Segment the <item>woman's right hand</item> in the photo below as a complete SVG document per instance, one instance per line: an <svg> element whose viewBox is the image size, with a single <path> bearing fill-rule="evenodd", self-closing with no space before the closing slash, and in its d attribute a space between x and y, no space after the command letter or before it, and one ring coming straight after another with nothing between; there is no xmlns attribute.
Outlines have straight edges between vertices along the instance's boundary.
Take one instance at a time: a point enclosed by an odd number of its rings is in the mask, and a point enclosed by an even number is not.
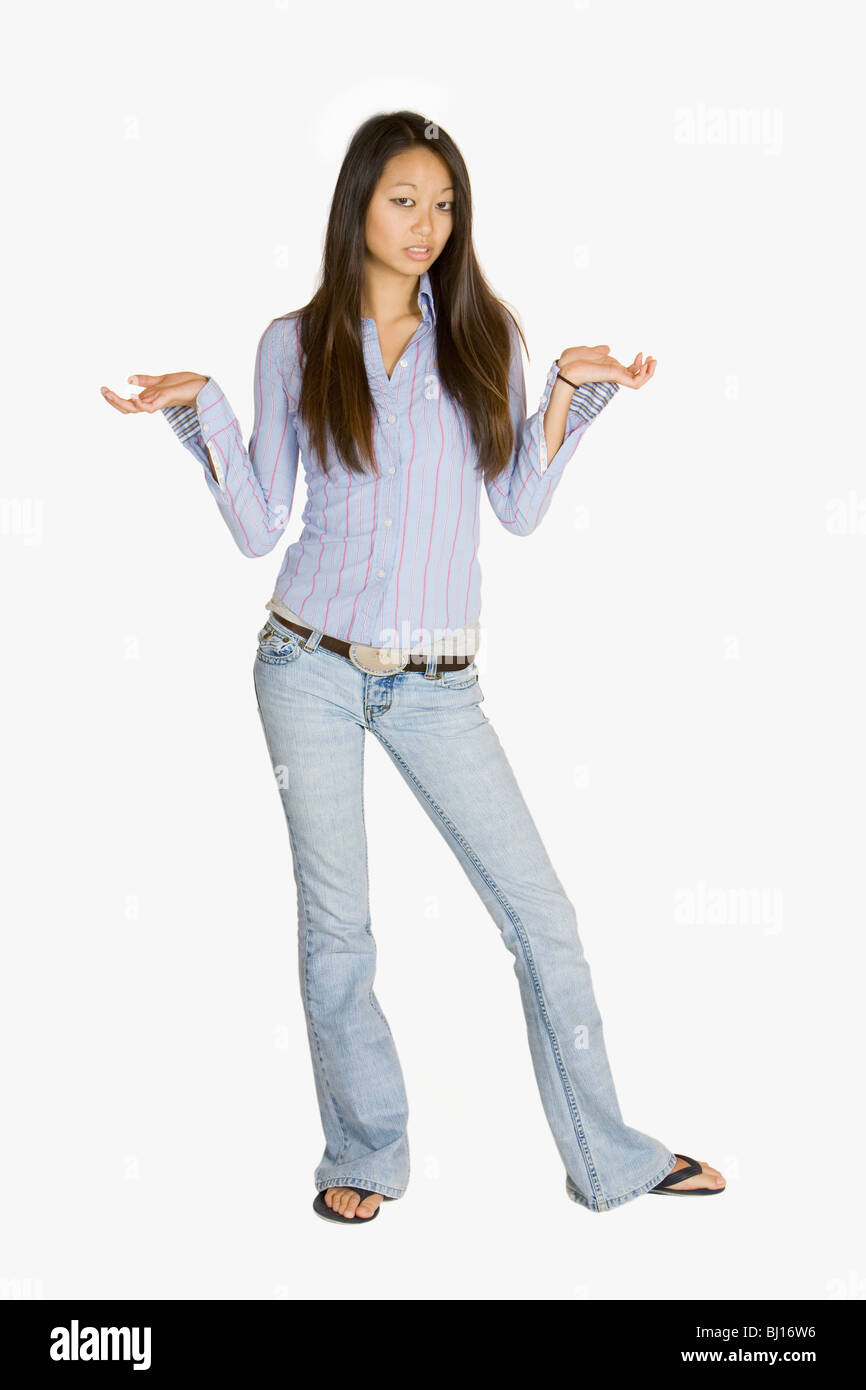
<svg viewBox="0 0 866 1390"><path fill-rule="evenodd" d="M194 405L198 394L210 378L204 375L187 372L181 372L157 376L136 374L128 378L129 383L143 387L139 394L125 399L104 386L100 389L104 397L113 407L123 413L152 413L165 407L180 405Z"/></svg>

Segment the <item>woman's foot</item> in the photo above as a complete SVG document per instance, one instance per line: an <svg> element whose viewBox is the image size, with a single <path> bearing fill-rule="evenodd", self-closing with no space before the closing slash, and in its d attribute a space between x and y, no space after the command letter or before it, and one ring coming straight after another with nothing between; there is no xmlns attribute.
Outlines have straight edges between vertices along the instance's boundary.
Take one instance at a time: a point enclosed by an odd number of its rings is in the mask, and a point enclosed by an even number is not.
<svg viewBox="0 0 866 1390"><path fill-rule="evenodd" d="M326 1205L346 1218L358 1217L363 1220L368 1219L372 1216L383 1200L383 1194L377 1193L372 1193L361 1201L358 1192L348 1187L338 1186L326 1189L324 1199Z"/></svg>
<svg viewBox="0 0 866 1390"><path fill-rule="evenodd" d="M702 1160L697 1160L701 1165L702 1173L678 1182L668 1183L667 1186L675 1191L685 1191L695 1188L713 1188L724 1189L726 1183L721 1173L716 1169ZM682 1157L678 1157L671 1174L688 1167L688 1163Z"/></svg>

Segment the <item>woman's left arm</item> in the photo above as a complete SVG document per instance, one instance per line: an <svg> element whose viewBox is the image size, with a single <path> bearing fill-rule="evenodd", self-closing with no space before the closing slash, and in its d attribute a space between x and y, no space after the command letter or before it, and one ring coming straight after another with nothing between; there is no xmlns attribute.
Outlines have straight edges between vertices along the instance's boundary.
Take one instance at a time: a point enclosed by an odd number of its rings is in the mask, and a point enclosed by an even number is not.
<svg viewBox="0 0 866 1390"><path fill-rule="evenodd" d="M649 358L641 365L641 353L628 368L609 356L609 345L566 349L550 367L538 411L531 417L526 417L526 389L517 328L509 324L512 342L509 376L509 395L515 434L515 453L509 466L493 480L485 480L485 487L494 513L512 535L530 535L545 517L557 484L586 430L623 383L635 388L650 379L655 369L655 359ZM569 381L560 380L559 372Z"/></svg>

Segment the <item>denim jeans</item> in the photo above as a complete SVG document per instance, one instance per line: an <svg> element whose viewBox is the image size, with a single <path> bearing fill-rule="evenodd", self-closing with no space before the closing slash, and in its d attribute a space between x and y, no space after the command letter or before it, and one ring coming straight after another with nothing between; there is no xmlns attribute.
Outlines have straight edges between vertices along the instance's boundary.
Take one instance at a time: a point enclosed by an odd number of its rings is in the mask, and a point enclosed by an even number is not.
<svg viewBox="0 0 866 1390"><path fill-rule="evenodd" d="M512 953L540 1098L565 1168L565 1189L570 1199L593 1211L605 1211L647 1192L675 1166L675 1155L662 1142L624 1124L615 1091L588 964L579 939L575 910L553 868L494 728L483 712L477 665L429 678L421 668L388 674L364 674L346 658L321 646L319 630L304 639L272 614L259 633L253 671L259 711L289 833L298 906L298 969L325 1147L313 1177L317 1189L353 1184L399 1199L409 1180L408 1103L394 1038L374 991L376 948L371 926L363 796L365 737L372 733L457 857Z"/></svg>

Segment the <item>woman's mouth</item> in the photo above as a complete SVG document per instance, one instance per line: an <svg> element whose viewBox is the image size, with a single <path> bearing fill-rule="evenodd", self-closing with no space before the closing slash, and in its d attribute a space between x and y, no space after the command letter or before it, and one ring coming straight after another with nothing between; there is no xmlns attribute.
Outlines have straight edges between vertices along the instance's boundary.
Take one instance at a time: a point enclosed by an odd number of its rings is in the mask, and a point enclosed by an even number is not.
<svg viewBox="0 0 866 1390"><path fill-rule="evenodd" d="M432 248L428 247L411 247L409 248L404 248L406 252L412 259L420 261L427 259L431 254Z"/></svg>

